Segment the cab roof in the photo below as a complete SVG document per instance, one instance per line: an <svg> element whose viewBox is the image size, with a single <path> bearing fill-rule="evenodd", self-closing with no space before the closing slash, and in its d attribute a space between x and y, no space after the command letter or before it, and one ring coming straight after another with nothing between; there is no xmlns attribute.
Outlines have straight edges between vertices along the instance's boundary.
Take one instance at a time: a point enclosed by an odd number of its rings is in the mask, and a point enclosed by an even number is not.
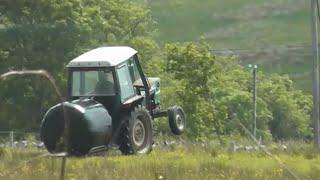
<svg viewBox="0 0 320 180"><path fill-rule="evenodd" d="M122 46L115 46L111 47L102 47L91 50L77 57L68 63L67 67L111 67L116 66L124 62L137 53L137 51L130 47Z"/></svg>

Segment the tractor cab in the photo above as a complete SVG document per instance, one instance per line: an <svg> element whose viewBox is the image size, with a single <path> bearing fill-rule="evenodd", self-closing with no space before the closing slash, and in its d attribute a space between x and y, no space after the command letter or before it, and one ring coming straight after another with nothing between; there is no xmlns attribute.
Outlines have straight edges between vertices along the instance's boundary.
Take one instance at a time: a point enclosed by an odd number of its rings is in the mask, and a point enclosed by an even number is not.
<svg viewBox="0 0 320 180"><path fill-rule="evenodd" d="M138 60L137 51L129 47L102 47L90 51L72 60L67 66L69 70L68 91L69 100L73 100L85 98L90 98L94 99L105 106L111 114L118 113L119 109L121 110L129 105L139 99L143 100L145 105L147 103L146 90L149 90L149 85L142 71Z"/></svg>

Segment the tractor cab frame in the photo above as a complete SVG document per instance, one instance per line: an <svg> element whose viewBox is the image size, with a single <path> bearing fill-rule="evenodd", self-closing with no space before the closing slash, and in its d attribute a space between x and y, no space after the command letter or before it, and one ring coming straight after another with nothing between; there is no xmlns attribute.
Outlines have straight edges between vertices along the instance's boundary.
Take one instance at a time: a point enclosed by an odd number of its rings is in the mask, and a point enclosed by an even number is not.
<svg viewBox="0 0 320 180"><path fill-rule="evenodd" d="M68 87L68 99L73 100L85 97L94 98L112 111L116 109L124 109L130 106L136 102L142 100L146 108L152 116L160 113L154 113L153 110L158 105L152 103L150 97L150 84L143 71L137 56L137 51L129 47L103 47L88 52L72 60L67 66L69 70ZM112 77L113 89L113 93L104 93L96 94L88 92L83 94L79 93L75 94L75 81L78 81L79 92L85 89L86 78L91 83L97 82L99 74L107 71ZM89 78L90 74L84 72L92 72ZM97 77L92 77L92 73ZM74 74L80 74L77 76Z"/></svg>

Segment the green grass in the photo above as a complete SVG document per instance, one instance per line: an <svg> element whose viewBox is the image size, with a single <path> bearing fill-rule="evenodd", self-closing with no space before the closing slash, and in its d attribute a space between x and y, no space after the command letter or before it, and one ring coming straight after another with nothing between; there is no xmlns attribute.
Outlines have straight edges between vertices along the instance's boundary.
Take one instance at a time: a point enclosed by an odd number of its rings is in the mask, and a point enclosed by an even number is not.
<svg viewBox="0 0 320 180"><path fill-rule="evenodd" d="M303 0L227 0L201 0L197 1L191 0L163 0L159 1L153 0L135 0L137 1L147 3L155 20L158 22L158 35L156 38L159 43L196 41L204 36L214 49L254 49L262 47L282 46L306 43L311 45L310 14L310 2ZM308 49L302 49L296 52L296 50L286 51L267 56L259 55L247 56L240 56L241 63L245 65L249 63L255 63L259 64L262 70L269 73L287 74L291 77L298 88L305 90L305 92L311 92L311 78L307 72L312 72L312 57Z"/></svg>
<svg viewBox="0 0 320 180"><path fill-rule="evenodd" d="M218 150L210 148L204 148L198 147L188 148L180 146L181 147L173 147L161 150L156 150L147 155L137 156L123 156L119 155L93 156L81 158L69 158L67 161L66 175L68 179L157 179L161 176L167 179L251 179L292 179L292 176L272 158L267 156L261 152L229 152L225 150ZM61 159L57 158L47 158L37 159L29 163L22 163L28 159L34 157L45 152L36 150L20 150L4 149L0 156L0 179L44 179L58 179L60 170ZM304 179L317 179L320 173L320 155L314 151L307 151L299 149L299 151L279 152L275 155L288 166L292 172Z"/></svg>
<svg viewBox="0 0 320 180"><path fill-rule="evenodd" d="M310 29L309 2L300 0L272 0L268 1L258 0L231 0L227 1L223 0L203 0L199 1L187 0L178 0L168 1L170 0L156 1L148 1L153 16L158 23L159 33L158 42L173 42L178 41L182 42L196 40L204 35L215 48L253 48L257 46L273 45L297 43L310 41Z"/></svg>

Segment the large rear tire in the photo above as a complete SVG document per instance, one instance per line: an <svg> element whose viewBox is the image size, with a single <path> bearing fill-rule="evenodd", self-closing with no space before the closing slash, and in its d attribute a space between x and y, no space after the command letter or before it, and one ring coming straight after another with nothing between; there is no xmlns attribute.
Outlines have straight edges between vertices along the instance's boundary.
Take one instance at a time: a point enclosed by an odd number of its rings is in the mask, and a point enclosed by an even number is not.
<svg viewBox="0 0 320 180"><path fill-rule="evenodd" d="M141 107L136 107L132 110L131 114L123 117L122 121L124 121L124 127L122 132L120 135L120 144L119 148L122 153L126 155L135 154L144 154L150 152L152 149L153 136L152 131L152 119L149 113L145 108Z"/></svg>

